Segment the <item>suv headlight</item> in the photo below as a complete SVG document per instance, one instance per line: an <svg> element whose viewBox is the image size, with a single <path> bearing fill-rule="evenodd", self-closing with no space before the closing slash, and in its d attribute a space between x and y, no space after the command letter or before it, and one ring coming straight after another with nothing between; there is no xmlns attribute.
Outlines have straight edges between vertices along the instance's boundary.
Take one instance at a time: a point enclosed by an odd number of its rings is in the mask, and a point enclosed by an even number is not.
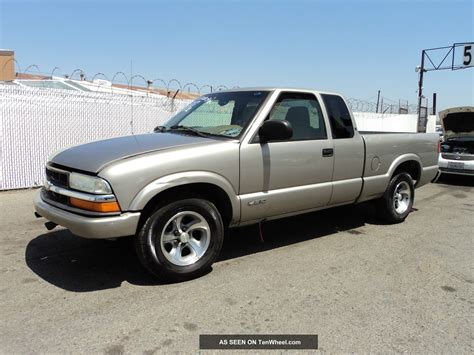
<svg viewBox="0 0 474 355"><path fill-rule="evenodd" d="M108 182L103 179L96 177L75 173L70 173L69 178L69 184L70 188L85 192L96 194L111 194L112 190Z"/></svg>

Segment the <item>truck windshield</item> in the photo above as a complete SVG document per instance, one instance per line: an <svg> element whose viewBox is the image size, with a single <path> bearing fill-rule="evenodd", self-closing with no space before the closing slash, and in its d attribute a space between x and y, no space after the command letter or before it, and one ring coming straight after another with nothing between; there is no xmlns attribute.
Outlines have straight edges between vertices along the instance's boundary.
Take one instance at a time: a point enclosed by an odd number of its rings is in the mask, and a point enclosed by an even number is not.
<svg viewBox="0 0 474 355"><path fill-rule="evenodd" d="M207 94L197 99L169 120L164 127L167 130L180 130L183 132L201 132L205 134L234 138L238 138L244 129L250 122L268 95L269 91L236 91L234 92L222 92Z"/></svg>

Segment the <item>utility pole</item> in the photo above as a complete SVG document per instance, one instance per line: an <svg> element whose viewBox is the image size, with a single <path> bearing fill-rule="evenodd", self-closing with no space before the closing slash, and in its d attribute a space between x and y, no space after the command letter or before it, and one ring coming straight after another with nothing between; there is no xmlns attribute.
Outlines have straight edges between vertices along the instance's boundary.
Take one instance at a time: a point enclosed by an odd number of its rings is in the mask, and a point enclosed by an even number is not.
<svg viewBox="0 0 474 355"><path fill-rule="evenodd" d="M436 103L437 97L437 93L433 93L433 100L432 115L436 115L436 109L437 101Z"/></svg>

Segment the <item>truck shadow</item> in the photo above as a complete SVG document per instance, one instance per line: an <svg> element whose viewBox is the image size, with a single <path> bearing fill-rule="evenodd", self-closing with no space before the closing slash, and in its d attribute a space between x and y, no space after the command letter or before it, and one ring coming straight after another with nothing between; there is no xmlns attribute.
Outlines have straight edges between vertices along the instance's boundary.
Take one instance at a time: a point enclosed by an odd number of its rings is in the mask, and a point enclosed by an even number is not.
<svg viewBox="0 0 474 355"><path fill-rule="evenodd" d="M367 223L372 224L380 224L374 216L373 210L371 204L360 204L358 205L344 206L272 221L262 223L261 228L262 232L260 235L260 229L258 225L253 225L232 230L226 237L223 249L220 256L219 261L222 261L247 255L282 247L312 239L328 236L341 232L347 232L351 235L359 236L365 233L356 229L363 226Z"/></svg>
<svg viewBox="0 0 474 355"><path fill-rule="evenodd" d="M436 183L439 184L446 185L459 186L474 187L474 176L458 175L446 174L442 174Z"/></svg>
<svg viewBox="0 0 474 355"><path fill-rule="evenodd" d="M89 240L74 236L67 230L62 229L43 234L35 238L27 245L25 256L27 266L42 279L62 289L74 292L89 292L119 287L124 281L136 285L149 286L162 284L144 270L137 259L131 238L123 238L114 242L102 240ZM336 208L279 220L266 222L262 224L263 243L261 239L258 225L250 226L231 230L226 236L225 242L218 262L282 247L289 245L346 231L349 237L363 237L364 233L355 229L369 223L374 223L373 210L367 206L355 205Z"/></svg>

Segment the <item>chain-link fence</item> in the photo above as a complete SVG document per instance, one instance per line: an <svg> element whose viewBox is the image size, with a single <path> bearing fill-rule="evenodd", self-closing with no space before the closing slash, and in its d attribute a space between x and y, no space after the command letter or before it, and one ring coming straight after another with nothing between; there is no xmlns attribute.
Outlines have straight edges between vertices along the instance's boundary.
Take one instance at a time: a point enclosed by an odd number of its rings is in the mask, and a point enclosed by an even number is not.
<svg viewBox="0 0 474 355"><path fill-rule="evenodd" d="M181 109L191 101L179 100L157 95L134 96L92 92L29 88L13 85L0 85L0 190L29 187L42 184L44 165L51 153L63 148L105 138L149 132L158 125L162 124L175 112Z"/></svg>

